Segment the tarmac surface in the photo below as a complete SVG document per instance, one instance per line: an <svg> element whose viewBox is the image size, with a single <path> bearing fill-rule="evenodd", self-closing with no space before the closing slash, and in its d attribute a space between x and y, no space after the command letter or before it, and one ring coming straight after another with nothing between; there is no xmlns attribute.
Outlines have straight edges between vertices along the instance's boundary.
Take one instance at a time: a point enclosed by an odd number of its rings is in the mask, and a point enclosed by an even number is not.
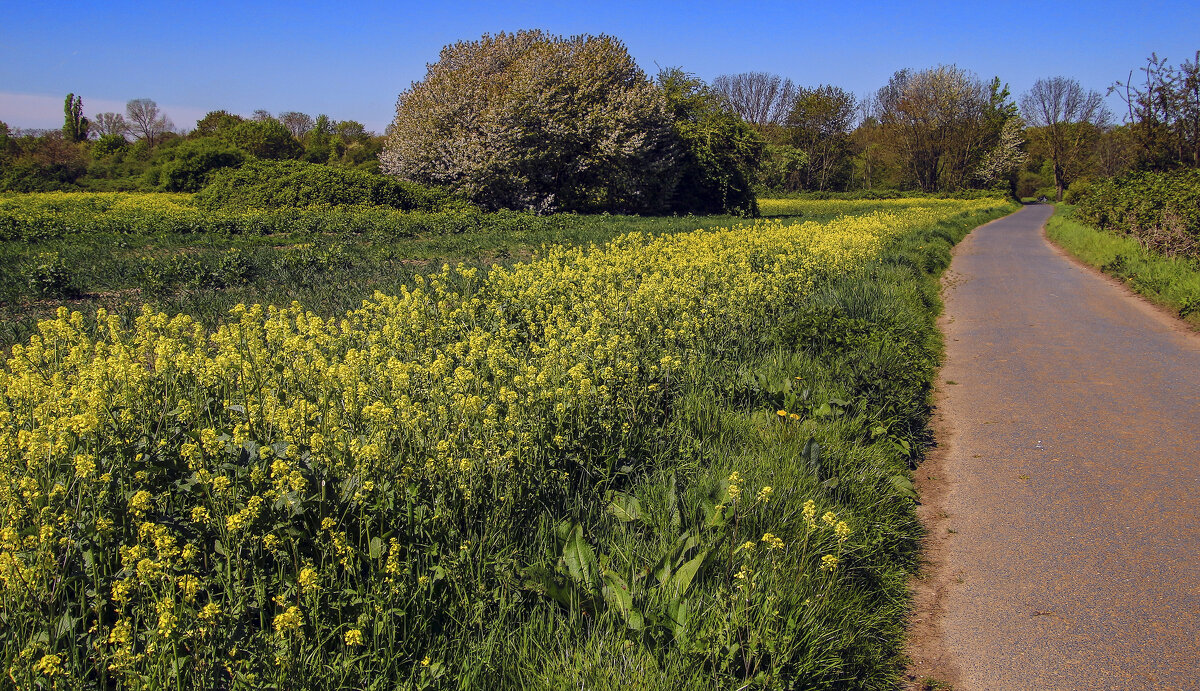
<svg viewBox="0 0 1200 691"><path fill-rule="evenodd" d="M1200 336L1111 280L1073 261L1046 241L1041 230L1053 207L1035 205L975 230L957 249L944 286L947 361L941 373L938 419L943 491L939 511L944 534L934 536L943 585L935 599L934 644L955 690L1200 689Z"/></svg>

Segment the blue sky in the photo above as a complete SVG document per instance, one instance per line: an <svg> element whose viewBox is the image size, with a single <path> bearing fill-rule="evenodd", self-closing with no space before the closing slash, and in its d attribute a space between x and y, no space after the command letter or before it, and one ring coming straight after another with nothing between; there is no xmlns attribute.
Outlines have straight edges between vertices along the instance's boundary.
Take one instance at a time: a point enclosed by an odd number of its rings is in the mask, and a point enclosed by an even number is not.
<svg viewBox="0 0 1200 691"><path fill-rule="evenodd" d="M215 108L245 114L262 107L274 113L291 110L357 120L380 132L390 120L397 94L423 75L444 44L502 31L537 27L556 34L607 33L622 39L640 65L651 74L660 66L679 66L708 81L720 74L757 70L781 74L801 85L835 84L861 95L879 89L896 69L954 63L987 79L998 74L1018 96L1038 78L1064 74L1099 92L1142 65L1153 50L1176 64L1200 50L1200 2L897 3L717 2L436 2L141 2L6 2L0 34L0 119L15 127L59 127L66 93L82 95L86 114L122 110L127 99L152 98L182 129ZM1109 99L1119 117L1120 101Z"/></svg>

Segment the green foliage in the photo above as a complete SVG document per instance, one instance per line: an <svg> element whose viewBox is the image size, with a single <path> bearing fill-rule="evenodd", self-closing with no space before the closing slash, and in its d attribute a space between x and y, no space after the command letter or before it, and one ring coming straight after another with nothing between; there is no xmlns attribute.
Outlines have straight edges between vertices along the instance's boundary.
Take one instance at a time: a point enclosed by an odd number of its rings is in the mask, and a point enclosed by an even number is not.
<svg viewBox="0 0 1200 691"><path fill-rule="evenodd" d="M808 164L798 171L800 188L811 190L844 189L850 174L850 143L849 134L858 104L853 94L837 86L822 85L817 87L799 89L793 101L786 122L792 144L804 152Z"/></svg>
<svg viewBox="0 0 1200 691"><path fill-rule="evenodd" d="M31 293L40 298L68 298L76 296L79 291L74 279L74 274L71 268L64 259L57 252L43 252L38 254L30 264L25 267L25 277Z"/></svg>
<svg viewBox="0 0 1200 691"><path fill-rule="evenodd" d="M126 150L128 147L128 141L120 134L106 134L99 137L92 145L91 149L92 155L95 159L99 159L110 156Z"/></svg>
<svg viewBox="0 0 1200 691"><path fill-rule="evenodd" d="M147 173L148 178L156 188L169 192L197 192L207 184L213 172L226 168L235 168L243 163L248 156L242 151L214 138L202 138L182 142L173 147L163 150Z"/></svg>
<svg viewBox="0 0 1200 691"><path fill-rule="evenodd" d="M594 212L650 212L663 209L674 185L671 123L663 97L629 55L621 41L606 35L563 38L537 31L518 31L445 46L422 80L400 95L381 161L383 172L425 184L445 186L487 209L497 208Z"/></svg>
<svg viewBox="0 0 1200 691"><path fill-rule="evenodd" d="M64 137L67 141L75 143L87 141L89 133L89 120L83 116L82 98L69 93L64 104L65 122L63 128Z"/></svg>
<svg viewBox="0 0 1200 691"><path fill-rule="evenodd" d="M197 205L205 209L280 209L325 206L375 205L404 210L437 210L454 202L444 193L410 182L364 172L294 161L252 161L236 169L222 170L213 175L212 182L195 197Z"/></svg>
<svg viewBox="0 0 1200 691"><path fill-rule="evenodd" d="M253 120L240 122L234 126L224 135L230 143L254 157L269 160L286 160L299 158L304 148L285 126L273 119L257 121Z"/></svg>
<svg viewBox="0 0 1200 691"><path fill-rule="evenodd" d="M236 126L245 121L241 116L229 113L224 110L217 110L208 113L196 123L196 127L191 134L194 137L227 137Z"/></svg>
<svg viewBox="0 0 1200 691"><path fill-rule="evenodd" d="M1150 249L1168 255L1200 256L1200 170L1193 169L1167 173L1150 172L1132 173L1121 177L1098 180L1077 191L1076 215L1081 220L1099 228L1133 236Z"/></svg>
<svg viewBox="0 0 1200 691"><path fill-rule="evenodd" d="M677 68L660 70L657 81L665 97L672 116L678 154L674 173L679 176L668 210L680 213L729 213L746 216L757 216L757 209L752 180L762 158L765 144L756 131L734 112L720 96L712 91L701 81Z"/></svg>

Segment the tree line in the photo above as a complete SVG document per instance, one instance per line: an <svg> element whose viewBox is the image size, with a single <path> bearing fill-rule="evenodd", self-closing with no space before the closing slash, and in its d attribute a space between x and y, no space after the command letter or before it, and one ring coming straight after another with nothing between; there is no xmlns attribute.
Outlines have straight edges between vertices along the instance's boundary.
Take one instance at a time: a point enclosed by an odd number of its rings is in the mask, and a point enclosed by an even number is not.
<svg viewBox="0 0 1200 691"><path fill-rule="evenodd" d="M87 117L81 97L69 93L64 103L64 124L61 130L15 131L0 121L0 191L49 191L54 190L194 192L200 189L215 170L239 166L247 160L296 160L378 173L378 158L384 139L355 120L334 120L324 114L314 117L294 110L275 114L260 109L245 117L222 110L209 112L188 132L180 132L153 99L141 98L129 100L124 113L103 112Z"/></svg>
<svg viewBox="0 0 1200 691"><path fill-rule="evenodd" d="M16 135L0 122L0 189L197 189L212 170L251 159L296 160L380 172L453 191L484 208L649 213L753 213L755 194L908 191L940 193L984 188L1021 197L1042 195L1060 198L1077 182L1132 171L1200 167L1200 54L1175 66L1156 55L1109 88L1128 105L1119 125L1104 104L1104 95L1069 77L1044 77L1016 99L998 76L985 80L956 64L898 71L874 93L856 95L836 85L799 86L783 76L762 72L720 75L709 84L680 68L663 69L651 78L636 65L621 42L610 36L559 37L540 31L517 31L447 45L422 79L399 95L395 118L383 136L367 132L360 123L290 112L255 111L249 118L214 110L182 136L148 98L129 101L125 113L101 113L87 119L78 96L67 96L63 131Z"/></svg>

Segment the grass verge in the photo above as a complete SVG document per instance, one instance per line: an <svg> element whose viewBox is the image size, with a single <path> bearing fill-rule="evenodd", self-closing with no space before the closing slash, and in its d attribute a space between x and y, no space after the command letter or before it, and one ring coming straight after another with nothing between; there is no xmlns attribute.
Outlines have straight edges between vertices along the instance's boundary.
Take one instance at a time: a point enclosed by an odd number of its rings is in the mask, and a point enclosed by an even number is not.
<svg viewBox="0 0 1200 691"><path fill-rule="evenodd" d="M1200 266L1196 261L1178 257L1167 257L1147 249L1133 237L1102 231L1074 219L1073 206L1059 205L1047 224L1046 232L1049 239L1083 262L1121 280L1134 291L1171 310L1195 328L1200 328Z"/></svg>
<svg viewBox="0 0 1200 691"><path fill-rule="evenodd" d="M310 688L892 688L896 681L918 531L909 472L925 444L930 386L940 357L937 276L949 263L951 247L973 226L1012 209L997 202L959 214L915 212L792 226L773 224L674 238L626 237L591 251L555 250L531 264L484 275L465 267L414 282L421 287L375 301L333 323L300 310L242 308L213 335L187 318L146 313L132 326L105 319L100 329L66 313L14 354L2 376L0 447L0 590L7 633L0 641L0 662L17 685L279 687L303 679Z"/></svg>

